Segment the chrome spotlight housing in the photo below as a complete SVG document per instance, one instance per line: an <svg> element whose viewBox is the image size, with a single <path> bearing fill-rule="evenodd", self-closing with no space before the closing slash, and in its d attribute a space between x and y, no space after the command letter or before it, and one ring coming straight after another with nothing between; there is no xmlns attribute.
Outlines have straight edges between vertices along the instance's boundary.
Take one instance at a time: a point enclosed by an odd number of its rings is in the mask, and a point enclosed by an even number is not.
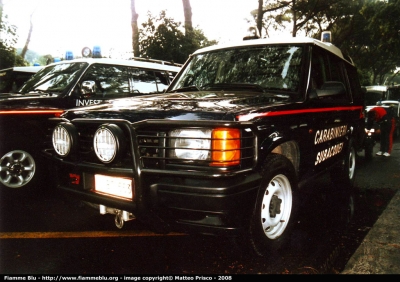
<svg viewBox="0 0 400 282"><path fill-rule="evenodd" d="M119 159L125 150L126 146L126 143L124 139L124 135L122 129L118 126L114 124L102 124L96 131L93 138L93 145L94 151L97 157L101 162L106 163L110 163L115 161Z"/></svg>
<svg viewBox="0 0 400 282"><path fill-rule="evenodd" d="M78 136L77 131L74 125L70 123L63 122L57 125L53 130L52 137L52 141L53 147L56 153L61 156L64 157L68 156L78 145Z"/></svg>

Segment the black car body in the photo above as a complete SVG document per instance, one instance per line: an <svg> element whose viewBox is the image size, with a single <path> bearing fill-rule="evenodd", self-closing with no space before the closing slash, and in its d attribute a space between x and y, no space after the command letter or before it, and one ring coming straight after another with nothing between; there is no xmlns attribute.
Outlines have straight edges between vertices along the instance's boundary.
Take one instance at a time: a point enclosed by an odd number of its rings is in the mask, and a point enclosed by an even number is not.
<svg viewBox="0 0 400 282"><path fill-rule="evenodd" d="M169 65L165 62L150 62L131 60L97 59L89 58L85 59L68 60L48 65L38 72L19 89L17 93L6 93L0 94L0 163L1 167L0 176L0 186L11 188L28 188L37 186L37 182L43 178L39 175L45 175L44 167L41 160L40 151L46 147L44 144L48 135L48 118L58 116L66 109L104 103L117 98L160 93L164 92L170 83L173 76L180 70L180 66Z"/></svg>
<svg viewBox="0 0 400 282"><path fill-rule="evenodd" d="M121 228L125 221L136 218L145 222L158 232L178 231L240 237L239 241L259 255L267 255L278 249L290 236L290 228L294 225L301 193L307 190L310 181L329 171L336 186L335 195L351 195L356 167L356 152L362 144L364 133L364 95L358 79L356 69L334 45L309 38L290 38L274 40L258 39L222 46L213 46L198 50L190 57L164 94L113 101L109 104L68 110L59 118L51 119L55 124L52 137L53 147L43 152L51 160L58 189L85 202L97 205L101 214L115 214L117 226Z"/></svg>

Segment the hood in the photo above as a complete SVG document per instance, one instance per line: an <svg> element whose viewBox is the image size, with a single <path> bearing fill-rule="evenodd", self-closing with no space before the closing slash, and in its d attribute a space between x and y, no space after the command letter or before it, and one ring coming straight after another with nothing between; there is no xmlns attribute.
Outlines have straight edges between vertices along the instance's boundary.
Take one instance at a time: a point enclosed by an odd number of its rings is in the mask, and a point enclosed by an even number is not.
<svg viewBox="0 0 400 282"><path fill-rule="evenodd" d="M26 109L28 108L30 109L34 108L41 109L47 108L50 109L59 108L59 103L56 101L60 99L56 95L46 94L16 94L2 93L0 96L0 109L3 110Z"/></svg>
<svg viewBox="0 0 400 282"><path fill-rule="evenodd" d="M125 119L133 122L148 119L192 120L235 120L236 116L242 113L253 113L261 111L271 110L275 107L295 103L291 100L289 95L282 95L253 92L195 91L197 92L170 93L132 98L117 99L112 101L108 104L77 108L69 110L62 116L69 119L78 118L84 118Z"/></svg>

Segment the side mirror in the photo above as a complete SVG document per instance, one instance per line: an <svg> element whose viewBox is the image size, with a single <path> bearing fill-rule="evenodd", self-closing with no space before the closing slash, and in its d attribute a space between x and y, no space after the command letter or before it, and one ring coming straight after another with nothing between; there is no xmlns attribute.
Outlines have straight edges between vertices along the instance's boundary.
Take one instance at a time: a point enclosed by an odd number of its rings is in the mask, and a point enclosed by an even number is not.
<svg viewBox="0 0 400 282"><path fill-rule="evenodd" d="M96 92L95 81L89 80L85 81L83 81L81 85L81 92L83 97L86 98L96 95Z"/></svg>
<svg viewBox="0 0 400 282"><path fill-rule="evenodd" d="M342 82L334 81L327 81L322 85L321 89L316 89L318 97L332 96L336 96L345 95L346 92L345 87Z"/></svg>

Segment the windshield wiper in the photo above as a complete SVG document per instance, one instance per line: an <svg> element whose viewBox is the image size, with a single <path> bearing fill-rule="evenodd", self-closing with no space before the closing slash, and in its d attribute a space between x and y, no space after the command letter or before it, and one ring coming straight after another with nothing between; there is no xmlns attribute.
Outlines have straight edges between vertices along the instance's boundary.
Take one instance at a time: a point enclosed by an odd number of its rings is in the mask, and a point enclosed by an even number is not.
<svg viewBox="0 0 400 282"><path fill-rule="evenodd" d="M219 89L225 90L226 89L238 89L242 90L243 89L254 90L258 92L265 92L265 89L259 85L258 84L244 83L218 83L212 84L214 83L208 83L210 84L206 84L201 87L202 90Z"/></svg>
<svg viewBox="0 0 400 282"><path fill-rule="evenodd" d="M28 92L23 94L47 94L51 96L51 95L55 94L54 91L49 90L33 89L35 90L31 90Z"/></svg>
<svg viewBox="0 0 400 282"><path fill-rule="evenodd" d="M170 91L174 93L179 92L184 92L196 90L194 91L200 91L200 89L195 85L190 85L192 86L183 87L176 89L175 89L172 91Z"/></svg>

